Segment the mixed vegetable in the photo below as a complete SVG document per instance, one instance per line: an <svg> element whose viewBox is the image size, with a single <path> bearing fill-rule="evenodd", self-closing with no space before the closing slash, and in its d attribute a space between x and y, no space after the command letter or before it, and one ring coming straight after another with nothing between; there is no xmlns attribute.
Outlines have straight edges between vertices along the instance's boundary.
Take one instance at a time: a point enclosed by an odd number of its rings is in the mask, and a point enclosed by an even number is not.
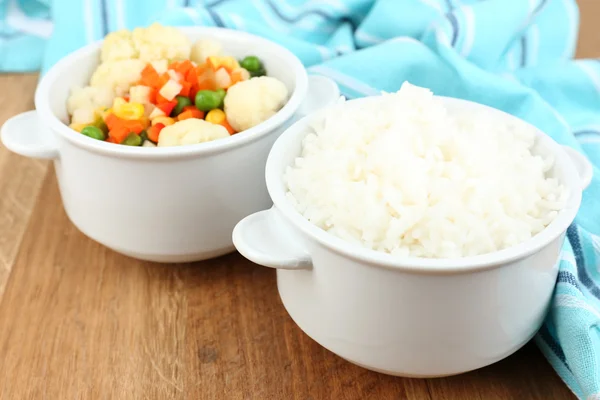
<svg viewBox="0 0 600 400"><path fill-rule="evenodd" d="M105 38L101 53L101 63L92 76L88 87L73 89L67 103L71 128L93 139L131 146L172 146L199 143L226 137L250 128L268 119L286 103L288 94L286 86L275 78L266 76L267 72L261 60L252 54L238 61L232 56L224 55L220 43L202 39L190 45L187 38L175 28L154 24L147 28L111 33Z"/></svg>

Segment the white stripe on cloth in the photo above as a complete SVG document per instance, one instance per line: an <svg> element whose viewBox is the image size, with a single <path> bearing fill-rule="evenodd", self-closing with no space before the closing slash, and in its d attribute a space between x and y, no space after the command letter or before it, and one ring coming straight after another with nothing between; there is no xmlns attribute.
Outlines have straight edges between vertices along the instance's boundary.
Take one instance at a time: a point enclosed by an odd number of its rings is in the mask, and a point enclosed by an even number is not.
<svg viewBox="0 0 600 400"><path fill-rule="evenodd" d="M53 28L53 23L50 21L39 19L29 18L26 14L22 12L16 0L10 0L8 4L5 23L11 27L21 32L43 38L48 38L51 36Z"/></svg>
<svg viewBox="0 0 600 400"><path fill-rule="evenodd" d="M187 14L194 24L199 25L204 25L204 24L201 17L198 12L197 9L193 8L183 8L182 10Z"/></svg>
<svg viewBox="0 0 600 400"><path fill-rule="evenodd" d="M528 39L527 47L528 51L527 58L527 64L531 66L537 65L538 58L539 54L539 29L537 24L532 24L530 28L528 35Z"/></svg>
<svg viewBox="0 0 600 400"><path fill-rule="evenodd" d="M581 144L600 144L600 137L598 136L586 136L578 138L578 142Z"/></svg>
<svg viewBox="0 0 600 400"><path fill-rule="evenodd" d="M311 67L311 71L316 72L325 76L329 77L350 89L356 92L365 96L373 96L380 95L382 92L354 78L327 67L319 65Z"/></svg>
<svg viewBox="0 0 600 400"><path fill-rule="evenodd" d="M600 393L594 393L596 394L592 394L588 396L586 400L600 400Z"/></svg>
<svg viewBox="0 0 600 400"><path fill-rule="evenodd" d="M117 30L125 29L126 27L124 10L123 9L123 1L116 1L115 8L116 6L116 16Z"/></svg>
<svg viewBox="0 0 600 400"><path fill-rule="evenodd" d="M592 234L591 233L591 238L592 244L596 253L599 255L600 255L600 236L599 236ZM600 270L600 264L597 265L597 270Z"/></svg>
<svg viewBox="0 0 600 400"><path fill-rule="evenodd" d="M95 23L93 5L93 0L86 0L83 6L84 10L85 30L86 42L91 43L95 41L95 37L94 30Z"/></svg>
<svg viewBox="0 0 600 400"><path fill-rule="evenodd" d="M332 58L332 53L329 48L319 45L315 47L317 48L317 49L320 54L321 60L324 61L329 59Z"/></svg>
<svg viewBox="0 0 600 400"><path fill-rule="evenodd" d="M229 14L229 17L235 26L236 29L241 30L246 30L246 26L242 17L236 14Z"/></svg>
<svg viewBox="0 0 600 400"><path fill-rule="evenodd" d="M564 261L570 264L574 267L576 267L576 261L574 255L575 254L571 251L562 251L560 254L560 260L561 262Z"/></svg>
<svg viewBox="0 0 600 400"><path fill-rule="evenodd" d="M589 65L587 64L585 60L583 60L576 63L579 67L589 78L598 92L600 92L600 77L597 71Z"/></svg>
<svg viewBox="0 0 600 400"><path fill-rule="evenodd" d="M401 36L388 40L386 43L402 42L409 43L417 44L422 45L422 42L411 37L405 36Z"/></svg>
<svg viewBox="0 0 600 400"><path fill-rule="evenodd" d="M474 42L475 34L475 16L473 11L470 6L464 6L459 8L464 16L465 26L463 31L464 37L463 45L460 53L463 57L467 57L470 53Z"/></svg>
<svg viewBox="0 0 600 400"><path fill-rule="evenodd" d="M449 37L446 33L447 32L439 27L435 29L435 33L436 39L439 43L448 47L451 47L451 41Z"/></svg>
<svg viewBox="0 0 600 400"><path fill-rule="evenodd" d="M516 53L516 49L514 46L507 54L507 62L509 70L514 71L518 68L516 58L515 51Z"/></svg>
<svg viewBox="0 0 600 400"><path fill-rule="evenodd" d="M589 312L596 317L600 319L600 314L594 307L587 303L573 296L564 294L560 294L555 296L554 301L554 308L559 308L563 307L568 308L575 308L585 310Z"/></svg>
<svg viewBox="0 0 600 400"><path fill-rule="evenodd" d="M359 29L358 29L355 34L356 39L373 45L378 44L384 41L384 39L375 36L367 33Z"/></svg>
<svg viewBox="0 0 600 400"><path fill-rule="evenodd" d="M579 28L579 22L578 24L579 16L577 6L570 0L563 0L563 4L565 5L566 12L570 29L569 35L566 39L566 44L563 55L563 59L567 59L571 58L575 51L575 46L576 46Z"/></svg>

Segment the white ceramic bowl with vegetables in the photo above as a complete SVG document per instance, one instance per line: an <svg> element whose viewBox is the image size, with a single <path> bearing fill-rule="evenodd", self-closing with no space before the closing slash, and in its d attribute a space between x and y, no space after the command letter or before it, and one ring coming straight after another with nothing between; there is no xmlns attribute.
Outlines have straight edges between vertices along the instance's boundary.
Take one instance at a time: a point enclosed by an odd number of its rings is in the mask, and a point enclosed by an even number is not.
<svg viewBox="0 0 600 400"><path fill-rule="evenodd" d="M36 110L23 113L8 120L2 127L2 141L7 148L24 156L53 160L63 202L68 218L87 236L116 251L139 259L162 262L185 262L206 259L233 251L231 232L236 223L247 215L270 205L263 174L266 158L273 142L283 130L302 115L336 100L340 94L335 83L324 77L308 76L300 61L288 50L268 40L239 31L202 27L170 28L155 25L110 35L105 40L85 47L61 59L41 80L35 95Z"/></svg>
<svg viewBox="0 0 600 400"><path fill-rule="evenodd" d="M234 244L243 255L259 264L277 269L277 286L284 306L300 328L325 348L354 363L373 370L395 375L427 377L457 374L485 366L510 355L526 343L539 329L549 308L565 233L580 207L581 195L592 178L592 166L577 150L561 146L539 130L514 117L482 105L458 99L433 97L425 91L407 85L397 94L353 100L335 109L305 117L282 134L273 146L266 165L267 185L274 207L244 218L234 229Z"/></svg>

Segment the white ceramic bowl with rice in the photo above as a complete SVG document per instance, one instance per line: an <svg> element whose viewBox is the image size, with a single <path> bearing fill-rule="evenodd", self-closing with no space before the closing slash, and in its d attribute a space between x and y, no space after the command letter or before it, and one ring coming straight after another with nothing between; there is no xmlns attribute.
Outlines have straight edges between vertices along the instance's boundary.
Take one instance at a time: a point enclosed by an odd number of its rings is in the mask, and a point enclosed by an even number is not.
<svg viewBox="0 0 600 400"><path fill-rule="evenodd" d="M302 330L327 349L360 366L388 374L417 377L446 376L476 369L503 359L523 346L539 329L549 308L565 233L579 209L582 190L591 182L591 165L577 151L557 144L550 137L515 117L480 104L452 98L432 97L437 106L420 90L395 102L410 111L386 114L381 96L348 101L338 110L321 111L297 122L276 141L267 159L266 182L274 207L245 218L234 228L233 242L242 255L261 265L277 268L277 285L284 306ZM369 120L382 122L371 133L360 124ZM498 165L485 167L485 159Z"/></svg>

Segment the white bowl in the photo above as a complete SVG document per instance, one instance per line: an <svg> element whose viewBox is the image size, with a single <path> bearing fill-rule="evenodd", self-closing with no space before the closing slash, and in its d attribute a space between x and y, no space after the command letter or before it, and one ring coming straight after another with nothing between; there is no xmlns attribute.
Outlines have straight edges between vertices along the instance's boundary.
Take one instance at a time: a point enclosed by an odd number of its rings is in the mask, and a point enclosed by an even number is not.
<svg viewBox="0 0 600 400"><path fill-rule="evenodd" d="M233 235L234 244L242 255L259 264L277 269L277 284L283 304L293 319L305 333L326 348L351 362L369 369L389 374L416 377L430 377L457 374L488 365L510 355L526 343L540 327L548 309L556 278L560 252L567 228L574 219L580 204L582 190L590 183L592 171L590 163L576 151L559 145L539 130L535 151L539 154L553 153L557 162L551 173L570 189L568 204L545 230L526 242L498 252L460 259L395 258L390 255L352 245L316 227L297 212L285 197L284 171L300 153L301 143L311 121L322 117L321 112L298 121L278 138L269 155L266 167L267 188L275 205L270 209L248 216L235 227ZM457 99L442 98L448 109L488 109L507 119L516 118L485 106ZM369 98L350 101L369 102Z"/></svg>
<svg viewBox="0 0 600 400"><path fill-rule="evenodd" d="M69 218L84 234L118 252L140 259L164 262L196 261L224 254L234 249L231 240L232 229L241 218L271 205L265 185L264 170L267 155L274 141L283 130L299 117L334 101L339 97L339 89L330 79L316 76L308 77L299 59L286 49L264 38L224 28L180 28L190 39L211 38L221 42L226 52L238 58L253 53L264 61L268 74L283 81L291 94L288 103L273 117L261 124L231 137L196 145L156 148L122 146L91 139L74 131L64 124L68 121L66 103L71 86L86 85L99 62L100 42L85 47L62 59L41 80L35 95L36 110L17 115L3 125L1 135L3 143L8 149L28 157L53 159L64 207Z"/></svg>

